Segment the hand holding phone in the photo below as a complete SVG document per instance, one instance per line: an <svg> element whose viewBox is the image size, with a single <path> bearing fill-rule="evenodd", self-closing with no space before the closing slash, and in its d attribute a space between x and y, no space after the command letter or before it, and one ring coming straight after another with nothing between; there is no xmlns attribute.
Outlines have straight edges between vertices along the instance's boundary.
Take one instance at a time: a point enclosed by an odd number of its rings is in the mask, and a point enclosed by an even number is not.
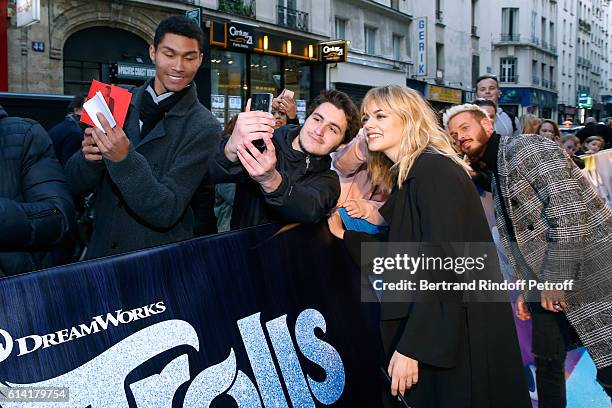
<svg viewBox="0 0 612 408"><path fill-rule="evenodd" d="M271 113L272 109L272 105L273 95L270 93L256 93L252 95L251 102L251 111L261 111ZM261 152L265 151L266 147L265 143L263 139L257 139L252 141L252 144Z"/></svg>
<svg viewBox="0 0 612 408"><path fill-rule="evenodd" d="M254 101L250 98L247 103L246 111L239 114L233 131L225 146L224 152L227 159L233 162L238 161L237 151L238 147L247 144L251 144L253 140L262 138L260 135L267 133L271 136L274 130L274 119L271 113L266 111L254 110ZM258 102L261 108L261 102Z"/></svg>

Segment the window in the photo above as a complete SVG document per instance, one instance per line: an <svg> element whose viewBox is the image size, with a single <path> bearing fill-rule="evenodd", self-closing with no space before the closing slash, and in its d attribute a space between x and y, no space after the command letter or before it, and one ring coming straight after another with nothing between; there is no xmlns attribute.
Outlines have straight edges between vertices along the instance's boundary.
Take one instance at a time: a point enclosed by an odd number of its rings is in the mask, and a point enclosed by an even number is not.
<svg viewBox="0 0 612 408"><path fill-rule="evenodd" d="M438 70L444 70L444 59L445 61L444 54L444 44L440 43L436 43L436 66Z"/></svg>
<svg viewBox="0 0 612 408"><path fill-rule="evenodd" d="M347 20L340 18L336 17L335 22L335 35L336 39L347 39L346 34Z"/></svg>
<svg viewBox="0 0 612 408"><path fill-rule="evenodd" d="M64 94L69 95L74 95L87 92L92 80L100 80L102 67L102 64L95 62L91 62L71 60L64 60Z"/></svg>
<svg viewBox="0 0 612 408"><path fill-rule="evenodd" d="M365 53L370 54L375 54L376 50L375 44L376 42L376 29L372 27L365 26L364 29L365 49Z"/></svg>
<svg viewBox="0 0 612 408"><path fill-rule="evenodd" d="M563 22L563 35L562 40L564 44L566 41L566 19L564 19Z"/></svg>
<svg viewBox="0 0 612 408"><path fill-rule="evenodd" d="M532 42L535 42L535 40L537 37L536 32L536 28L537 14L534 10L532 13L531 20L531 30Z"/></svg>
<svg viewBox="0 0 612 408"><path fill-rule="evenodd" d="M519 8L502 8L502 40L506 40L513 41L518 40L518 28Z"/></svg>
<svg viewBox="0 0 612 408"><path fill-rule="evenodd" d="M541 30L542 44L545 45L547 36L546 33L546 18L542 17L541 22Z"/></svg>
<svg viewBox="0 0 612 408"><path fill-rule="evenodd" d="M537 60L532 60L532 84L535 85L539 85L540 83L540 81L538 77L538 64Z"/></svg>
<svg viewBox="0 0 612 408"><path fill-rule="evenodd" d="M565 67L566 53L564 49L562 52L562 64L561 62L562 70L562 75L565 75Z"/></svg>
<svg viewBox="0 0 612 408"><path fill-rule="evenodd" d="M518 78L516 74L517 58L500 58L500 82L504 82L517 83Z"/></svg>
<svg viewBox="0 0 612 408"><path fill-rule="evenodd" d="M550 22L549 26L550 30L550 34L549 39L551 47L554 47L555 45L555 24L552 22Z"/></svg>
<svg viewBox="0 0 612 408"><path fill-rule="evenodd" d="M403 37L395 34L393 36L393 43L392 41L393 49L393 59L397 61L403 60L402 59L402 55L401 48L402 50Z"/></svg>

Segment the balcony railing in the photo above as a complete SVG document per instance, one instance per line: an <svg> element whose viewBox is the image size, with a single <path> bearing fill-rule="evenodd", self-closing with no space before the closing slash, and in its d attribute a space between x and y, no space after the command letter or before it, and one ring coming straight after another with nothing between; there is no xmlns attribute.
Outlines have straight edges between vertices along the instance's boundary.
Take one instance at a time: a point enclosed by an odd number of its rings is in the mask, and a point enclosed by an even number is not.
<svg viewBox="0 0 612 408"><path fill-rule="evenodd" d="M302 31L309 31L309 13L304 12L300 11L290 8L278 5L277 8L277 23L282 26Z"/></svg>
<svg viewBox="0 0 612 408"><path fill-rule="evenodd" d="M538 37L532 36L530 39L531 44L538 46L539 46L539 41Z"/></svg>
<svg viewBox="0 0 612 408"><path fill-rule="evenodd" d="M557 86L556 82L551 82L551 87L549 88L554 89L556 90L557 89L556 84Z"/></svg>
<svg viewBox="0 0 612 408"><path fill-rule="evenodd" d="M547 42L543 40L542 43L542 48L547 49L549 48L548 42Z"/></svg>
<svg viewBox="0 0 612 408"><path fill-rule="evenodd" d="M501 75L499 79L501 83L518 83L518 75L510 76L505 76Z"/></svg>
<svg viewBox="0 0 612 408"><path fill-rule="evenodd" d="M550 83L549 80L543 79L542 81L542 85L543 87L548 88L550 87Z"/></svg>
<svg viewBox="0 0 612 408"><path fill-rule="evenodd" d="M500 40L503 42L520 42L520 34L501 34L500 36Z"/></svg>
<svg viewBox="0 0 612 408"><path fill-rule="evenodd" d="M477 26L471 26L471 35L474 36L478 36L478 33Z"/></svg>
<svg viewBox="0 0 612 408"><path fill-rule="evenodd" d="M538 86L539 86L540 82L540 80L537 76L533 76L532 79L532 84Z"/></svg>
<svg viewBox="0 0 612 408"><path fill-rule="evenodd" d="M443 12L441 10L437 10L435 13L436 17L436 22L439 23L443 23Z"/></svg>
<svg viewBox="0 0 612 408"><path fill-rule="evenodd" d="M226 13L238 15L251 18L255 18L256 14L255 7L255 0L219 0L218 5L218 10Z"/></svg>

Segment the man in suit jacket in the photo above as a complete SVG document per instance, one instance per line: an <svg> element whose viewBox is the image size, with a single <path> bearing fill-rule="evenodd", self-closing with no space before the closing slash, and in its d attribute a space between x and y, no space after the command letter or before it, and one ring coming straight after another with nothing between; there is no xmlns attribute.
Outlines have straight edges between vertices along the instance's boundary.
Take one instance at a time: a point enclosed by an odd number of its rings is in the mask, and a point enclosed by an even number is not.
<svg viewBox="0 0 612 408"><path fill-rule="evenodd" d="M220 138L221 129L215 117L198 101L196 87L192 81L202 61L203 34L199 26L184 17L174 16L161 21L156 31L150 55L156 66L156 75L138 89L131 102L125 124L125 130L118 127L110 128L102 115L98 115L104 126L104 132L94 128L86 129L82 151L75 154L69 161L66 168L68 182L75 193L96 192L94 228L86 258L94 258L192 238L194 234L194 216L190 203L197 188L208 175L208 156Z"/></svg>
<svg viewBox="0 0 612 408"><path fill-rule="evenodd" d="M458 143L464 153L484 163L492 175L492 184L500 236L515 271L522 278L550 284L539 293L536 305L532 303L533 321L533 350L536 364L539 399L546 406L565 406L565 387L563 363L571 331L575 331L588 350L598 369L598 380L612 398L612 212L565 152L554 143L542 137L530 135L502 137L495 133L486 113L474 105L466 104L451 108L445 113L444 122L450 134ZM530 318L530 313L522 297L517 304L519 317ZM534 300L529 291L527 301ZM549 285L566 283L565 287Z"/></svg>

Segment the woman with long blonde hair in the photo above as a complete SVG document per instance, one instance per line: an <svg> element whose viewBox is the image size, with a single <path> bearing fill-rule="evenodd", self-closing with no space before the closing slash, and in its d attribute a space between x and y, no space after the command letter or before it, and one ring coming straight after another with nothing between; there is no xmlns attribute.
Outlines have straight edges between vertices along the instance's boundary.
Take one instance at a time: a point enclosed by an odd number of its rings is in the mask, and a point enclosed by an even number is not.
<svg viewBox="0 0 612 408"><path fill-rule="evenodd" d="M453 271L419 271L414 274L384 270L383 281L381 305L381 333L386 356L382 367L390 379L383 390L383 402L386 407L396 406L400 394L413 407L529 407L530 401L509 302L493 304L463 302L463 295L460 291L408 293L391 289L389 285L408 279L419 285L419 280L441 281L457 281L458 275ZM449 243L493 242L478 194L468 174L469 168L456 154L430 106L417 92L406 87L389 85L370 90L364 98L362 109L369 152L368 167L374 184L391 192L391 197L379 211L389 225L388 235L377 239L384 242L418 243L417 257L424 253L450 257ZM345 231L338 216L334 214L329 220L330 231L345 242L353 256L360 260L361 242L373 240L364 234L352 231ZM496 263L497 256L493 245L490 257ZM374 289L382 290L380 282Z"/></svg>

